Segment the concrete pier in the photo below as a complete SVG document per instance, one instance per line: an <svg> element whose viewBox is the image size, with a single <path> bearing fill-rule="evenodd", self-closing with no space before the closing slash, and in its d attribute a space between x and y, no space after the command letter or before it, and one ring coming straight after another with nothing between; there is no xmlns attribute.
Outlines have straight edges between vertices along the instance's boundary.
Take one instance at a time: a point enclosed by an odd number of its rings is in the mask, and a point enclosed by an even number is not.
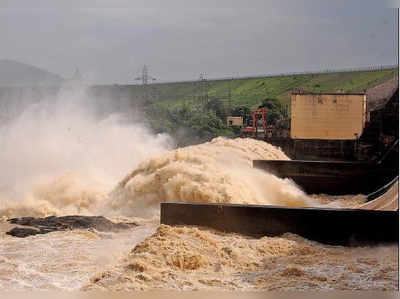
<svg viewBox="0 0 400 299"><path fill-rule="evenodd" d="M237 233L254 237L271 236L279 236L288 232L296 234L309 239L333 245L355 246L386 243L398 243L399 236L398 211L384 211L353 209L290 208L277 206L265 206L221 204L179 203L161 203L161 223L168 225L192 225L210 228L225 232Z"/></svg>
<svg viewBox="0 0 400 299"><path fill-rule="evenodd" d="M281 178L290 178L306 192L310 194L317 194L321 193L334 195L353 194L367 194L372 192L391 181L398 175L398 169L391 167L387 167L366 162L350 162L316 161L308 161L296 160L290 161L268 160L253 160L253 167L267 171Z"/></svg>

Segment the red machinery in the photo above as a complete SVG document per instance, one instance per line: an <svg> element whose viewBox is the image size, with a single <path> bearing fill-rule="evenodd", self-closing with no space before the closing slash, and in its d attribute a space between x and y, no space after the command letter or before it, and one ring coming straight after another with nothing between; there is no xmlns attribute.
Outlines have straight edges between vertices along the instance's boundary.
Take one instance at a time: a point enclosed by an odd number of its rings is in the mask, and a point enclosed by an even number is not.
<svg viewBox="0 0 400 299"><path fill-rule="evenodd" d="M253 111L252 112L252 122L251 126L246 126L248 127L243 128L240 134L241 137L247 137L251 133L253 137L257 138L258 134L258 123L261 119L262 123L264 136L267 136L267 132L266 115L265 108L261 108Z"/></svg>

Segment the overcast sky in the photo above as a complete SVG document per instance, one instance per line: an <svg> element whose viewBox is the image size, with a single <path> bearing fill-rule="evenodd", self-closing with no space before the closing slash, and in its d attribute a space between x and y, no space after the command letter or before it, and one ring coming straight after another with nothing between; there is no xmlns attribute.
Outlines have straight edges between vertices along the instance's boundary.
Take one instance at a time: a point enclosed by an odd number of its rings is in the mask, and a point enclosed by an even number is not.
<svg viewBox="0 0 400 299"><path fill-rule="evenodd" d="M240 76L272 73L393 64L397 64L397 19L395 10L386 7L379 1L275 1L257 0L227 1L223 0L213 1L166 0L152 1L125 0L59 1L48 0L24 1L0 1L0 59L12 59L37 66L69 78L77 66L86 77L97 83L132 83L144 64L148 64L150 74L160 81L187 80L197 79L200 73L205 73L207 77Z"/></svg>

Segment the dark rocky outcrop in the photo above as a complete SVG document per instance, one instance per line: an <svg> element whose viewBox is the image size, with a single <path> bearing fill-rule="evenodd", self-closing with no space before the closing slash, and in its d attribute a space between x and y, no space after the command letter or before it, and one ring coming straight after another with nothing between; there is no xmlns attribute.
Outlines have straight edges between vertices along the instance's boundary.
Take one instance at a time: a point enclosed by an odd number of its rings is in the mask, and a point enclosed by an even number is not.
<svg viewBox="0 0 400 299"><path fill-rule="evenodd" d="M78 229L95 229L104 232L114 232L130 228L138 224L132 223L115 223L102 216L83 216L73 215L71 216L65 216L59 217L53 216L42 218L25 217L8 219L9 223L24 226L30 226L28 227L16 227L7 232L6 234L18 237L25 237L38 234L45 234L51 232Z"/></svg>

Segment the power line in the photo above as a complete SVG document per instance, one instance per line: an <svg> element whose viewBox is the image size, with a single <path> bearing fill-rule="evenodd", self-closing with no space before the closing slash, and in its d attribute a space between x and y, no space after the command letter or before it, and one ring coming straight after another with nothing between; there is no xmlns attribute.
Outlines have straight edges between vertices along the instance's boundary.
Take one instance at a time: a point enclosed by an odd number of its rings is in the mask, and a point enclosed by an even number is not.
<svg viewBox="0 0 400 299"><path fill-rule="evenodd" d="M317 71L288 72L276 73L271 73L251 75L242 76L238 75L234 77L229 76L223 77L216 77L206 79L209 81L221 81L234 80L249 79L264 78L285 76L300 75L313 75L335 73L360 72L379 71L393 69L398 69L398 64L395 65L380 65L361 67L346 68L336 69L328 69ZM179 81L164 81L157 84L181 83L187 83L191 82L195 83L199 80L183 80Z"/></svg>

